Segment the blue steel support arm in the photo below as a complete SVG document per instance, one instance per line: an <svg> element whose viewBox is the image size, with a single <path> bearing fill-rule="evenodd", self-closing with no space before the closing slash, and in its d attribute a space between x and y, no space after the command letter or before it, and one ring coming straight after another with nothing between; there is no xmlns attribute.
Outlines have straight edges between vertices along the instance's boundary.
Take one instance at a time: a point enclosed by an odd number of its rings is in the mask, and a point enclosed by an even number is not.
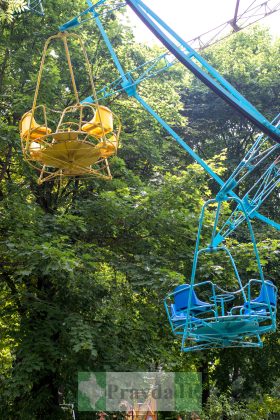
<svg viewBox="0 0 280 420"><path fill-rule="evenodd" d="M236 16L231 20L224 23L204 33L199 36L187 41L187 44L198 51L206 48L228 37L232 34L232 23L238 24L238 31L242 30L263 18L280 10L280 3L277 3L276 0L267 0L259 4L253 4L244 11L240 12L240 15ZM155 76L180 62L168 51L143 64L134 69L127 71L126 76L129 80L132 78L132 84L136 86L144 80ZM125 7L126 3L116 1L112 4L106 5L106 0L101 0L89 7L74 18L59 27L59 31L64 31L83 24L88 21L94 19L112 11ZM104 99L119 93L125 90L121 84L121 79L117 79L99 91L98 99ZM87 101L92 102L91 97L87 97ZM137 72L137 76L134 78L134 72ZM87 18L88 13L92 16ZM141 74L139 76L139 70Z"/></svg>
<svg viewBox="0 0 280 420"><path fill-rule="evenodd" d="M98 16L94 11L94 6L91 0L87 0L88 5L92 8L91 12L95 18L96 23L99 29L108 49L120 74L122 78L124 83L127 83L128 81L125 75L125 73L122 67L114 50L105 30L104 29L102 24ZM104 2L104 1L105 0L101 1Z"/></svg>
<svg viewBox="0 0 280 420"><path fill-rule="evenodd" d="M90 1L87 1L89 7L74 18L60 26L59 29L62 32L80 25L93 18L98 16L100 14L96 12L96 8L97 8L103 5L106 1L107 0L101 0L94 4ZM92 18L88 19L86 19L83 17L89 15L87 14L92 14Z"/></svg>
<svg viewBox="0 0 280 420"><path fill-rule="evenodd" d="M91 0L86 0L95 18L95 20L102 36L111 55L121 76L123 88L126 90L129 95L134 97L167 131L193 158L195 160L200 164L209 175L215 179L218 184L222 187L224 185L224 181L211 169L209 165L194 152L169 125L152 109L136 91L136 88L132 81L128 79L127 75L124 70L117 56L99 17L96 14L94 10L94 6Z"/></svg>
<svg viewBox="0 0 280 420"><path fill-rule="evenodd" d="M95 5L89 0L87 2L89 7L87 13L91 13L96 22L102 36L121 76L118 83L122 90L126 91L129 96L133 96L162 126L192 157L198 164L200 164L209 175L214 178L217 183L223 188L225 183L207 164L204 160L200 158L170 126L152 109L136 91L137 81L134 81L130 72L125 72L115 52L113 47L101 22L98 15L95 11ZM264 217L257 212L254 212L254 215L265 222L277 228L280 227L278 224ZM229 186L225 194L233 197L238 198ZM88 101L92 101L92 98L87 98L82 102ZM101 0L96 4L104 3L106 0ZM170 63L166 63L166 67L168 67ZM152 61L151 68L154 65ZM139 81L143 80L141 76ZM251 217L255 217L252 214ZM253 108L251 104L249 105Z"/></svg>
<svg viewBox="0 0 280 420"><path fill-rule="evenodd" d="M251 188L243 197L240 201L242 204L238 204L230 216L223 225L213 240L215 246L219 245L227 237L233 233L236 229L247 217L251 218L256 218L277 229L280 230L280 225L257 212L261 205L266 199L280 183L280 168L277 166L280 161L280 155L267 169L263 174Z"/></svg>
<svg viewBox="0 0 280 420"><path fill-rule="evenodd" d="M181 38L163 21L140 0L127 0L128 4L144 23L162 43L177 59L203 82L230 105L242 114L262 131L272 138L276 142L280 143L280 130L275 127L258 111L211 66L194 50ZM180 43L178 47L175 42ZM196 64L197 61L200 65Z"/></svg>
<svg viewBox="0 0 280 420"><path fill-rule="evenodd" d="M280 230L280 224L266 217L259 213L260 212L255 211L254 213L254 217L263 222L278 230Z"/></svg>
<svg viewBox="0 0 280 420"><path fill-rule="evenodd" d="M211 169L207 163L196 154L181 138L155 111L150 107L138 93L135 93L134 96L143 107L159 122L162 126L192 157L196 162L200 164L203 168L220 186L224 186L224 181Z"/></svg>

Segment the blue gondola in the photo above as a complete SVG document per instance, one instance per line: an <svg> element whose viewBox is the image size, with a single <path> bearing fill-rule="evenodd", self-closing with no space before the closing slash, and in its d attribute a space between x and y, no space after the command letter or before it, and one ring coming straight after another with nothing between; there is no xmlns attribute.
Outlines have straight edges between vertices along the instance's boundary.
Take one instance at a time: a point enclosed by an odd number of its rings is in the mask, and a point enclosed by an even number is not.
<svg viewBox="0 0 280 420"><path fill-rule="evenodd" d="M199 283L195 285L186 284L178 287L165 298L165 306L173 333L182 337L182 350L186 352L191 351L213 348L236 347L262 347L261 335L275 330L276 320L277 289L271 281L267 280L263 283L259 280L250 280L242 289L234 292L226 292L221 293L221 289L211 281ZM195 290L199 293L199 289L207 284L209 285L209 300L215 302L213 303L200 301L197 297ZM258 285L260 290L259 296L249 301L253 285ZM195 297L196 301L190 301L188 296L191 292ZM234 302L242 299L244 304L233 306ZM244 291L246 300L244 302L243 295ZM182 310L183 301L185 306ZM179 306L175 303L179 301Z"/></svg>
<svg viewBox="0 0 280 420"><path fill-rule="evenodd" d="M239 204L244 212L252 242L259 273L260 279L251 279L246 284L242 284L235 262L228 248L224 245L214 246L218 221L222 202L233 200L239 202L237 198L229 198L218 200L209 200L203 207L200 220L190 284L178 285L173 292L169 293L164 302L170 324L174 334L181 336L182 344L182 351L186 352L214 348L237 347L263 347L261 338L263 334L276 330L277 289L273 282L264 278L259 256L250 220L240 201ZM195 282L198 258L203 253L216 253L224 252L229 258L235 274L237 289L232 291L224 290L218 285L211 281ZM201 234L206 206L218 203L211 242L208 247L199 249ZM207 297L207 301L200 298L202 294Z"/></svg>
<svg viewBox="0 0 280 420"><path fill-rule="evenodd" d="M280 171L279 166L280 128L280 113L271 123L191 47L171 28L140 0L127 0L126 2L169 51L131 71L125 72L112 45L100 19L107 0L100 0L94 4L91 0L86 0L88 5L87 9L60 27L62 32L88 21L88 13L94 18L111 56L120 74L118 79L103 88L97 93L104 99L124 91L131 97L135 98L161 125L194 159L218 184L221 188L215 200L211 200L204 205L202 210L190 283L178 286L165 300L165 306L173 332L182 337L182 349L186 351L228 347L262 347L261 335L276 329L276 315L277 289L269 279L265 281L250 220L255 218L279 230L280 224L260 214L258 209L279 183ZM238 111L264 133L259 136L228 180L224 182L200 156L163 120L137 92L137 86L145 79L153 76L175 64L179 61L234 109ZM204 252L225 252L232 263L238 285L235 291L225 291L212 281L196 283L195 277L198 256ZM258 278L242 283L233 258L226 246L220 246L246 219L258 267ZM205 208L214 202L218 204L211 242L207 248L198 250ZM261 177L245 193L242 199L233 190L257 168L262 169ZM236 206L219 231L216 229L222 202L230 200L236 201ZM274 157L273 153L277 153L276 158L267 167L264 160ZM208 286L207 302L202 294L202 288ZM83 102L94 102L96 98L88 97ZM166 59L170 52L174 59ZM272 147L270 139L276 142Z"/></svg>

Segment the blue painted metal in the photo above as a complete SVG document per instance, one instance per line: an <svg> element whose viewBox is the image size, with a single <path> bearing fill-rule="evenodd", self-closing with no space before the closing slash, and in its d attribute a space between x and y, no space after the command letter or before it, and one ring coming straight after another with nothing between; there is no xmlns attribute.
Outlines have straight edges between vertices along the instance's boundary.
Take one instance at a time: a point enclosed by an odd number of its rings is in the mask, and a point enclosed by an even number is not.
<svg viewBox="0 0 280 420"><path fill-rule="evenodd" d="M89 8L83 14L91 13L95 19L102 36L117 67L121 76L117 81L113 82L111 86L103 88L99 93L102 96L98 99L106 98L117 92L124 90L128 95L136 98L141 104L173 137L218 183L222 188L218 195L222 198L230 195L234 195L232 189L238 185L235 178L240 169L249 168L248 173L253 170L252 161L256 154L264 144L261 140L265 137L261 135L251 150L247 154L236 170L225 184L211 169L165 122L136 92L136 88L139 83L147 77L151 77L154 69L162 59L166 60L165 54L143 65L147 67L141 76L137 79L133 81L132 72L125 72L121 65L95 9L99 5L105 2L102 0L95 5L89 0L87 1ZM164 62L163 66L156 72L162 71L171 66L172 62ZM216 244L225 239L226 236L220 234L216 239ZM278 229L279 224L264 218L264 220ZM93 98L89 97L82 102L92 102ZM69 22L79 23L79 19L75 19ZM250 212L250 216L254 217L255 212ZM244 217L240 221L239 225L245 219ZM250 152L250 159L247 158ZM65 25L60 28L61 29L65 28ZM137 71L139 67L132 71ZM234 223L233 228L229 233L234 230ZM245 197L243 203L245 206ZM255 163L254 167L258 166ZM256 213L257 217L260 214ZM70 26L66 24L67 28ZM274 146L279 147L278 144Z"/></svg>
<svg viewBox="0 0 280 420"><path fill-rule="evenodd" d="M138 84L146 78L153 76L173 65L173 61L167 60L167 55L163 54L150 62L144 64L129 72L124 71L114 50L95 9L96 5L93 6L92 2L88 0L89 7L86 12L91 13L95 19L99 29L114 61L120 73L121 77L98 92L100 99L108 98L117 92L125 91L128 95L136 98L141 104L172 136L218 183L222 187L218 195L221 199L231 195L235 196L233 189L250 173L258 166L279 147L278 143L268 149L265 155L262 154L258 162L256 162L264 143L269 139L263 135L260 136L232 175L225 183L209 167L174 131L137 93L136 89ZM259 208L263 201L258 198L258 206L254 205L254 211L249 212L250 218L258 217L278 230L280 228L279 224L259 214L260 213L255 211ZM245 220L244 216L238 219L238 224L231 223L231 229L227 231L227 234L217 234L215 245L217 245L233 232L237 226ZM132 74L142 69L143 73L134 80ZM271 124L273 127L278 128L279 120L279 115ZM238 182L237 178L239 174L247 169L247 174L243 175ZM82 102L92 102L93 98L89 97ZM248 204L244 195L243 200L243 205ZM154 70L161 62L160 69ZM227 87L231 86L225 81ZM213 69L215 76L217 72ZM244 99L246 103L253 107Z"/></svg>
<svg viewBox="0 0 280 420"><path fill-rule="evenodd" d="M251 188L246 192L241 200L242 206L238 203L229 218L227 219L214 239L213 244L216 246L220 244L224 239L233 233L236 229L245 219L246 215L251 218L256 218L266 223L279 230L280 229L280 225L262 215L257 211L264 202L280 183L280 154L268 167L260 177L255 182Z"/></svg>
<svg viewBox="0 0 280 420"><path fill-rule="evenodd" d="M114 50L105 30L104 29L102 24L99 18L96 14L94 10L94 8L98 6L100 2L99 2L95 5L90 1L92 0L87 0L87 5L88 3L89 7L93 9L91 12L93 16L94 17L99 30L103 38L110 53L119 72L122 78L124 84L125 83L129 83L125 75L125 73ZM104 4L104 0L100 0L103 2Z"/></svg>
<svg viewBox="0 0 280 420"><path fill-rule="evenodd" d="M185 312L186 321L182 338L182 351L189 351L194 349L238 346L262 346L260 335L264 333L275 329L275 312L272 312L271 303L268 299L268 292L251 223L249 218L276 186L279 181L278 158L272 163L253 187L258 187L252 201L248 199L248 193L241 199L228 196L238 184L236 177L239 173L239 169L247 168L247 173L251 173L254 168L262 163L264 159L271 155L274 151L272 147L263 155L260 151L261 138L256 141L249 157L240 167L228 182L224 184L220 192L215 200L209 200L202 208L190 283L184 291L186 310L182 303L177 310ZM213 311L208 304L198 300L194 292L197 264L199 255L204 252L215 252L224 251L230 259L244 304L248 303L244 288L234 260L227 247L215 245L216 234L222 203L230 200L236 201L239 213L241 212L243 220L246 220L252 243L263 290L265 291L268 311L260 313L253 312L241 313L235 316L230 313L225 316L224 303L234 297L228 292L218 297L214 295L215 307L214 316L201 319L201 323L192 320L196 313ZM224 99L240 111L272 138L280 143L280 133L277 127L270 123L210 66L181 39L140 0L128 0L128 3L144 22L173 54L195 74ZM218 203L210 245L206 248L199 249L201 234L203 223L205 208L214 202ZM166 32L184 47L184 51L180 50L169 38L167 42ZM175 307L182 298L182 287L174 291L179 296L175 301ZM220 317L217 310L217 301L219 297L222 307L222 312ZM202 75L201 67L192 62L193 58L200 64L207 73ZM159 23L165 32L165 34L155 23ZM187 345L192 340L196 345ZM219 239L225 237L219 232ZM208 77L210 73L214 80ZM251 303L249 298L248 309ZM153 115L157 120L159 116ZM250 295L250 282L249 284L249 297ZM142 10L137 7L142 5ZM196 300L199 306L195 305ZM278 143L274 149L280 145Z"/></svg>
<svg viewBox="0 0 280 420"><path fill-rule="evenodd" d="M199 51L208 47L226 38L232 34L233 22L235 31L239 31L253 24L263 18L280 10L280 4L274 4L274 0L267 0L263 3L249 7L238 16L235 15L232 21L227 21L215 28L210 30L199 36L187 41L188 45ZM135 84L139 83L147 78L154 77L159 73L178 63L178 60L168 52L162 54L150 61L141 65L135 69L129 71ZM82 13L59 28L62 31L75 27L93 19L95 15L101 16L107 13L118 9L126 5L126 2L122 3L116 2L107 5L107 0L102 0L94 4L94 8L89 7ZM119 84L122 79L118 79L101 90L102 96L108 97L118 93L124 90ZM150 69L143 71L143 75L133 77L134 71L142 69L148 65ZM160 69L155 68L160 61L164 63ZM91 18L85 18L85 16L93 11ZM104 8L105 12L99 10L99 8Z"/></svg>
<svg viewBox="0 0 280 420"><path fill-rule="evenodd" d="M273 160L256 182L244 195L241 200L233 191L256 167L262 167L265 161L270 158L279 150L280 144L279 116L271 123L261 114L251 104L195 51L185 42L140 0L127 0L127 2L144 22L178 60L168 60L168 55L164 54L128 72L124 71L104 28L99 18L102 13L95 9L105 4L106 0L101 0L93 6L92 0L87 0L88 9L75 18L60 27L62 31L78 25L86 21L85 17L89 12L95 20L112 58L120 74L120 78L98 92L100 99L108 98L117 92L125 91L127 95L135 98L161 125L205 170L221 187L216 199L207 201L204 205L201 213L191 276L190 285L181 286L167 297L164 302L170 324L174 333L182 336L182 351L191 351L209 348L238 347L262 347L260 335L276 329L276 310L269 300L271 291L264 277L259 255L250 219L255 217L279 229L280 225L257 212L259 207L275 188L280 178L279 157ZM179 60L208 86L233 107L239 111L278 144L270 145L269 138L261 134L228 180L224 182L145 101L137 92L136 88L140 82L161 72L172 66ZM246 221L250 235L257 264L260 280L251 280L243 287L234 259L229 250L220 244L244 221ZM198 258L201 253L213 253L222 251L227 254L232 264L239 290L232 292L225 291L211 282L195 283ZM217 202L217 207L210 245L205 248L199 249L201 234L206 206ZM234 200L236 208L220 230L218 226L222 203ZM193 289L209 283L212 293L210 299L215 303L200 302ZM251 301L251 285L253 281L262 283L260 297ZM176 294L185 292L186 310L178 304L179 295L171 305L166 302ZM225 313L225 306L238 295L244 301L243 305L233 306L229 312ZM256 303L261 297L265 299L264 307L256 311ZM90 96L82 102L94 102ZM216 293L219 289L223 294Z"/></svg>
<svg viewBox="0 0 280 420"><path fill-rule="evenodd" d="M280 130L272 125L267 119L230 84L211 66L161 19L149 8L140 0L127 0L127 3L145 24L165 46L180 62L197 76L203 82L223 99L248 119L262 131L268 135L277 142L280 143Z"/></svg>
<svg viewBox="0 0 280 420"><path fill-rule="evenodd" d="M279 230L280 230L280 224L272 220L256 211L254 213L254 218L256 218L262 222L267 224L274 228L274 229Z"/></svg>
<svg viewBox="0 0 280 420"><path fill-rule="evenodd" d="M217 183L221 186L223 186L224 182L210 167L206 162L197 155L171 127L156 113L136 91L136 87L129 73L125 73L125 72L115 52L113 47L103 26L98 16L94 15L98 28L114 61L119 72L121 76L121 82L122 88L126 91L129 96L133 96L166 130L193 158L195 160L201 165L210 176L214 178ZM90 13L94 13L94 6L90 0L86 0L91 10ZM81 102L93 102L92 97L88 97Z"/></svg>
<svg viewBox="0 0 280 420"><path fill-rule="evenodd" d="M211 169L209 165L194 152L182 139L156 112L155 112L137 92L134 96L142 106L149 112L176 141L192 156L194 160L196 160L213 179L220 185L224 185L224 181Z"/></svg>
<svg viewBox="0 0 280 420"><path fill-rule="evenodd" d="M258 250L251 222L243 203L241 199L234 197L229 197L222 200L214 199L209 200L205 202L202 208L199 220L199 224L197 237L194 255L191 277L191 285L195 284L195 279L197 267L198 257L201 252L217 252L221 250L225 251L228 255L231 261L238 282L241 288L242 286L241 280L240 278L234 261L230 253L225 246L216 246L215 241L219 215L220 215L221 203L226 202L232 201L237 203L244 215L246 221L250 236L251 241L253 245L254 253L256 260L260 277L263 282L264 280L264 276L261 264ZM210 204L218 203L214 225L212 230L211 241L210 245L202 250L199 250L199 248L205 214L205 210Z"/></svg>
<svg viewBox="0 0 280 420"><path fill-rule="evenodd" d="M231 85L211 66L194 50L140 0L128 0L127 2L145 23L159 38L175 56L187 66L195 74L218 94L222 97L238 110L243 113L264 132L271 136L275 141L280 142L280 131L275 127L258 111ZM95 5L89 0L87 2L90 7L76 18L66 24L61 26L60 30L81 24L80 20L81 16L90 12L95 17L101 32L105 31L100 25L98 15L95 11L96 7L105 2L105 0L102 0ZM105 32L102 34L109 50L122 76L126 79L124 71L119 69L119 61L109 41ZM183 50L176 46L173 41L166 36L157 24L161 26L172 37L178 42ZM194 59L201 64L202 69L192 61ZM123 80L124 84L123 88L125 88L127 81Z"/></svg>
<svg viewBox="0 0 280 420"><path fill-rule="evenodd" d="M233 172L225 183L224 186L220 192L226 191L239 185L246 177L249 174L258 167L263 164L266 159L275 153L280 153L280 145L278 144L271 145L269 138L262 134L258 136L255 142L251 147L242 160ZM278 114L271 123L277 128L279 127L280 123L280 114Z"/></svg>
<svg viewBox="0 0 280 420"><path fill-rule="evenodd" d="M181 349L185 352L195 351L215 348L236 347L262 347L261 335L275 330L276 324L276 314L277 288L268 280L263 281L252 279L240 289L232 292L225 291L220 288L214 283L210 281L201 282L194 285L187 284L179 286L164 299L164 304L172 331L176 335L181 337ZM209 292L209 296L213 304L199 307L188 299L191 294L198 293L204 288L204 293L207 285ZM181 294L182 301L181 304L185 309L178 308L176 304L176 299ZM253 300L253 289L256 289L256 285L259 285L260 294ZM186 292L185 301L183 299Z"/></svg>
<svg viewBox="0 0 280 420"><path fill-rule="evenodd" d="M59 30L62 32L71 29L91 20L98 16L101 16L116 10L118 10L126 5L126 2L119 3L114 6L110 5L106 6L106 1L108 0L101 0L99 1L93 5L94 4L90 1L86 1L89 5L89 7L74 18L59 27ZM104 10L102 10L97 12L96 9L105 5ZM88 18L85 17L89 14L92 14L92 17Z"/></svg>
<svg viewBox="0 0 280 420"><path fill-rule="evenodd" d="M261 335L270 331L275 331L276 325L276 296L277 290L271 282L265 280L251 222L242 200L235 197L229 197L222 199L217 199L208 200L203 206L201 212L193 262L190 284L179 286L165 300L165 306L172 329L174 333L182 336L182 345L181 349L185 352L210 348L239 347L262 347ZM236 264L227 246L214 246L220 216L222 203L230 201L236 202L245 216L254 252L260 279L255 281L261 284L260 295L254 299L251 299L251 291L252 279L244 286L239 273ZM200 255L204 253L216 253L225 252L230 260L238 287L236 291L228 291L211 282L212 292L209 296L214 303L212 308L204 302L199 306L199 311L195 311L195 305L196 299L193 299L193 288L196 288L203 283L196 283L197 264ZM217 208L212 231L210 243L208 247L200 249L200 243L206 208L216 203ZM172 296L176 311L181 312L180 325L175 324L175 319L170 310L168 302ZM243 301L243 305L229 307L230 302L238 299ZM185 315L185 325L183 325L183 315ZM195 323L193 317L198 318ZM214 312L209 315L209 310ZM223 293L217 293L218 289ZM227 312L224 311L227 304ZM198 298L198 306L200 302Z"/></svg>
<svg viewBox="0 0 280 420"><path fill-rule="evenodd" d="M43 7L42 2L41 0L28 0L27 5L27 9L31 12L37 14L41 16L44 16L44 11Z"/></svg>
<svg viewBox="0 0 280 420"><path fill-rule="evenodd" d="M165 30L169 31L171 35L178 41L183 49L183 52L177 47L175 48L183 54L184 54L184 58L189 59L191 66L190 70L194 72L199 77L204 77L207 79L203 80L206 84L211 83L214 91L218 94L225 95L232 106L239 108L239 111L243 110L257 120L253 121L260 128L267 133L277 141L280 141L280 131L276 128L260 113L232 86L214 69L194 50L186 43L148 8L139 0L133 0L132 2L145 8L145 12L150 13L155 20L159 21ZM126 81L122 84L120 79L112 83L111 90L108 86L102 91L103 97L108 97L116 93L126 89L126 87L132 88L132 86L136 87L145 78L154 76L153 68L159 61L167 59L167 54L163 54L155 59L151 64L150 68L141 75L137 80L133 80L132 77L128 77L130 80L130 84ZM155 72L156 74L170 67L176 63L176 59L172 62L167 62L160 70ZM110 52L118 68L118 59L113 56L111 49L112 47L110 42L104 38ZM96 6L93 9L92 3L88 1L91 6L86 12L90 11L95 18L99 15L93 10ZM205 70L204 73L193 61L195 60L200 63ZM133 71L138 69L138 68L122 75L126 77L130 76ZM98 26L100 30L100 20ZM172 47L176 44L172 43Z"/></svg>
<svg viewBox="0 0 280 420"><path fill-rule="evenodd" d="M93 5L90 1L91 5L84 11L82 12L77 16L59 27L59 31L63 32L64 31L71 29L82 24L91 19L99 15L95 10L95 7L97 7L97 4ZM86 16L90 13L92 13L92 18L88 19L84 19L84 16ZM97 3L100 5L100 4L104 4L106 0Z"/></svg>
<svg viewBox="0 0 280 420"><path fill-rule="evenodd" d="M253 183L253 185L247 189L242 198L243 208L238 204L216 235L213 242L214 246L218 246L223 240L233 233L236 229L245 219L245 214L242 212L244 207L247 214L251 219L256 218L280 231L280 224L263 216L258 212L259 208L280 183L280 144L271 145L270 139L262 134L257 139L228 179L224 184L217 196L222 199L226 197L231 189L232 192L237 187L245 180L256 170L263 171ZM279 127L280 121L280 114L278 114L272 122L277 127Z"/></svg>
<svg viewBox="0 0 280 420"><path fill-rule="evenodd" d="M129 96L133 96L162 126L192 157L196 162L200 164L209 175L222 187L221 191L225 193L222 197L226 197L229 195L237 197L229 186L231 181L231 186L235 187L237 184L230 179L227 184L226 191L224 181L216 174L204 160L200 158L176 132L157 114L137 92L136 89L137 84L145 77L141 75L137 81L132 80L131 72L125 72L116 54L105 30L98 16L95 14L93 3L89 0L88 1L90 12L94 14L95 20L111 55L121 76L116 85L122 86L120 90L125 90ZM149 66L144 73L149 74L150 70L159 62L152 60ZM221 241L225 239L225 236L220 235L217 239L217 244ZM82 102L92 102L93 100L90 96ZM104 88L105 93L102 98L112 96L106 94L106 88ZM260 148L262 145L260 140L257 140ZM275 223L274 227L278 228L278 224ZM164 70L167 66L163 66ZM260 136L261 140L264 136ZM277 143L274 147L278 147ZM245 217L241 220L244 221Z"/></svg>
<svg viewBox="0 0 280 420"><path fill-rule="evenodd" d="M173 58L173 62L170 58L169 54L165 53L125 73L125 77L130 81L131 84L123 86L121 77L117 79L97 92L99 100L105 99L125 91L130 97L134 95L130 92L136 91L137 86L142 82L147 79L154 77L161 73L165 71L178 62L178 61ZM89 102L93 101L93 97L89 97L85 99Z"/></svg>

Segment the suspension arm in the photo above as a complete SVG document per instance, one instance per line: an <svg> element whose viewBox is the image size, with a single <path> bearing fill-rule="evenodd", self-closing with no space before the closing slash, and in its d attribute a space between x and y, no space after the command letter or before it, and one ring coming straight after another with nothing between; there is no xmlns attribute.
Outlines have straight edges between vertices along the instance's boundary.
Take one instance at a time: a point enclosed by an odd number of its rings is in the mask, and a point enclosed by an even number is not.
<svg viewBox="0 0 280 420"><path fill-rule="evenodd" d="M260 113L232 86L211 66L194 50L181 38L163 21L140 0L127 0L127 3L143 22L173 55L198 78L231 106L244 116L264 133L280 144L280 131L276 128ZM174 43L171 38L175 39ZM179 43L178 47L175 42Z"/></svg>

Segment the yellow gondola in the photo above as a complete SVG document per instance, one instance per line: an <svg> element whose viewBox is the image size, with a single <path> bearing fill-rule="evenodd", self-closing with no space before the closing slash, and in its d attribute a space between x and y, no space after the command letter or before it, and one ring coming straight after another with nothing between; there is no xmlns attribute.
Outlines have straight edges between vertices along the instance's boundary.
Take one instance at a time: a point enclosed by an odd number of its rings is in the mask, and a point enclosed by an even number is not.
<svg viewBox="0 0 280 420"><path fill-rule="evenodd" d="M42 150L40 143L34 141L32 142L31 143L29 148L30 154L31 161L32 160L37 161L41 161L42 157L41 148Z"/></svg>
<svg viewBox="0 0 280 420"><path fill-rule="evenodd" d="M41 160L45 165L49 167L53 167L63 169L70 169L82 167L88 167L97 162L100 157L100 150L93 144L89 142L84 142L74 140L65 142L65 141L53 144L51 147L45 147L41 152Z"/></svg>
<svg viewBox="0 0 280 420"><path fill-rule="evenodd" d="M110 136L106 142L100 142L97 147L100 151L101 157L103 158L107 158L115 154L117 150L118 146L118 142L117 137L113 132L113 135Z"/></svg>
<svg viewBox="0 0 280 420"><path fill-rule="evenodd" d="M113 130L113 115L110 109L104 106L98 106L96 110L96 112L94 116L90 122L85 124L82 126L82 130L96 137L100 138L104 136L104 135L112 132Z"/></svg>
<svg viewBox="0 0 280 420"><path fill-rule="evenodd" d="M98 103L95 90L90 66L84 46L79 36L75 34L70 34L63 32L49 38L45 44L32 109L24 114L19 125L23 154L26 161L40 172L38 181L40 184L56 177L84 176L89 175L106 179L112 179L107 159L116 154L119 142L119 137L121 126L119 119L110 109ZM47 107L43 104L37 105L37 99L47 50L51 41L60 38L63 42L71 78L76 103L60 111ZM84 56L95 103L80 103L71 62L67 41L70 36L78 39ZM54 125L55 120L59 122Z"/></svg>
<svg viewBox="0 0 280 420"><path fill-rule="evenodd" d="M22 118L20 122L20 134L23 139L25 139L28 137L32 140L39 140L39 138L51 133L51 129L50 129L43 125L39 125L35 120L34 115L33 117L32 112L28 111L30 112L25 113Z"/></svg>

